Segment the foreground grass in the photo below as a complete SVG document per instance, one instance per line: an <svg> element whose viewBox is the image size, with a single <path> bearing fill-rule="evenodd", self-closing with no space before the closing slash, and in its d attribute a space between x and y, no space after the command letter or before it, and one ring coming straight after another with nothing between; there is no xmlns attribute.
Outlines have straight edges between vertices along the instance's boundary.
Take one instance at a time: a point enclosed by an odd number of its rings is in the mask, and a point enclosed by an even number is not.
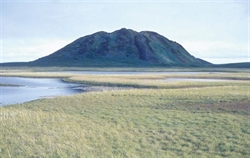
<svg viewBox="0 0 250 158"><path fill-rule="evenodd" d="M250 102L245 87L236 87L230 86L221 88L182 89L170 90L133 90L89 93L66 97L59 97L52 99L43 99L21 105L1 107L0 112L1 117L0 154L3 157L28 157L32 156L37 157L148 157L249 157L250 139L249 104Z"/></svg>
<svg viewBox="0 0 250 158"><path fill-rule="evenodd" d="M247 81L222 82L208 83L183 82L171 83L158 81L167 76L139 76L101 76L77 75L66 79L73 81L98 85L118 85L139 87L143 89L122 90L102 92L91 92L65 97L59 97L48 99L42 99L23 104L10 106L0 107L0 157L236 157L249 157L250 153L250 123L249 119L250 113L250 96L249 91L250 83L245 78L249 76L239 76L239 80L243 78ZM231 77L237 77L237 73Z"/></svg>

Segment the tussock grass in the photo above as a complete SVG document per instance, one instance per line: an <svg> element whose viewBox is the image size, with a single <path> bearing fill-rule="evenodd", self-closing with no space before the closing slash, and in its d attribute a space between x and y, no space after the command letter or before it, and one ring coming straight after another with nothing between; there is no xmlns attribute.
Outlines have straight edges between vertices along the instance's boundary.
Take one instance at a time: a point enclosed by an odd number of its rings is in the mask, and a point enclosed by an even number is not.
<svg viewBox="0 0 250 158"><path fill-rule="evenodd" d="M82 75L76 75L66 79L67 80L95 85L118 85L140 87L140 89L119 90L100 92L91 92L68 96L42 99L22 104L0 107L0 157L191 157L243 157L247 158L250 154L250 125L249 116L250 114L249 81L219 82L214 82L210 83L204 82L179 82L171 83L159 81L167 76L155 75L125 75L121 76L117 75L110 76Z"/></svg>

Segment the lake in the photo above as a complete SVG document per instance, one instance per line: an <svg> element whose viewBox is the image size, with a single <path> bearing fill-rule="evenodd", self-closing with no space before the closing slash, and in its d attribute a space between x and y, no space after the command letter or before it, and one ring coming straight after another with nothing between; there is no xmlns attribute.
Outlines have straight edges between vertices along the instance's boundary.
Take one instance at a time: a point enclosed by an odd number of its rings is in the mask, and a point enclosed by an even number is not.
<svg viewBox="0 0 250 158"><path fill-rule="evenodd" d="M11 77L0 77L0 83L3 84L14 85L16 86L0 86L0 106L11 104L14 104L21 103L42 98L58 96L65 95L70 95L82 92L84 91L80 88L84 86L83 85L71 83L67 83L61 80L62 79L41 78L31 78Z"/></svg>

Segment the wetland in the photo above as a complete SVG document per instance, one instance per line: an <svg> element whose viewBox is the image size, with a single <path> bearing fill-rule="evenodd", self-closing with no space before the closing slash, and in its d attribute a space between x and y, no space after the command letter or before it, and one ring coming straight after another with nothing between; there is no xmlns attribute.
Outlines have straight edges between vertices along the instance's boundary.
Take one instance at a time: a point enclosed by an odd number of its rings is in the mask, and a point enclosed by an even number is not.
<svg viewBox="0 0 250 158"><path fill-rule="evenodd" d="M69 95L62 95L50 97L43 97L32 101L0 107L0 157L186 157L213 157L248 158L250 154L249 150L250 144L250 95L249 91L250 83L249 70L229 70L218 73L175 74L167 73L119 74L75 74L71 73L42 71L18 70L0 70L1 77L20 77L17 79L38 79L34 86L33 83L5 82L7 88L23 85L30 87L44 87L48 88L50 83L54 83L51 89L62 90L67 89L74 90L74 84L87 85L97 89L86 93L76 93ZM219 81L196 81L191 79L206 79L221 80ZM172 78L177 79L190 79L186 81L165 81ZM100 91L100 87L107 87L106 91ZM62 88L55 88L60 86L63 82ZM113 87L126 87L122 89ZM40 79L44 79L41 84Z"/></svg>
<svg viewBox="0 0 250 158"><path fill-rule="evenodd" d="M107 86L103 87L90 87L89 85L72 83L63 81L63 79L59 78L43 78L21 77L0 77L0 86L1 90L0 101L0 106L12 104L18 104L42 98L49 98L57 96L71 95L84 92L113 89L119 89L119 87L115 87L109 88ZM62 71L58 72L49 72L52 74L61 74L84 75L107 75L105 76L114 75L128 75L132 76L137 75L184 75L219 74L224 74L221 72L179 72L181 71L173 72L145 72L139 71L135 72L131 71ZM208 79L186 78L167 78L166 81L171 82L183 82L187 81L202 82L225 82L231 80L213 79Z"/></svg>

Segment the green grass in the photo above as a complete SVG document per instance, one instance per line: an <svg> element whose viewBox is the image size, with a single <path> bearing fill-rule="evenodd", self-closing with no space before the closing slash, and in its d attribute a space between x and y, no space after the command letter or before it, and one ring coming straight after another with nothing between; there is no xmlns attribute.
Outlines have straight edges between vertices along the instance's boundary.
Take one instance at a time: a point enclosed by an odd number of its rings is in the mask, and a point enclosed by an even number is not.
<svg viewBox="0 0 250 158"><path fill-rule="evenodd" d="M18 105L0 107L0 157L191 157L243 157L247 158L250 154L250 123L249 119L250 113L250 95L249 91L250 83L246 79L247 75L237 73L230 76L240 79L244 78L244 80L225 83L223 82L214 82L210 83L204 82L178 82L172 83L157 81L165 76L139 75L111 76L107 75L102 77L93 75L77 75L66 79L76 82L81 82L96 85L124 85L138 87L133 89L101 92L89 92L70 96L42 99Z"/></svg>

